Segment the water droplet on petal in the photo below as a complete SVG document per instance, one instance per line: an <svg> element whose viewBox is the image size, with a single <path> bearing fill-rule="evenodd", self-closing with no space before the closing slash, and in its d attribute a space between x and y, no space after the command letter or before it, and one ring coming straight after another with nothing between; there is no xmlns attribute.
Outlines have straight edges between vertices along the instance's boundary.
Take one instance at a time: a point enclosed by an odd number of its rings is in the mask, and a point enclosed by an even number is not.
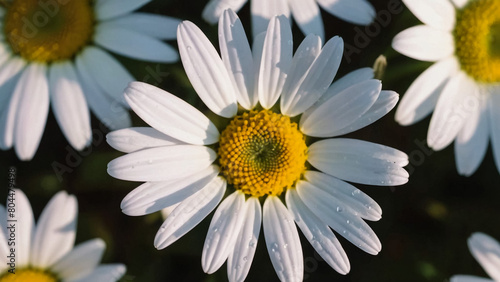
<svg viewBox="0 0 500 282"><path fill-rule="evenodd" d="M339 206L337 206L336 211L339 212L343 212L343 208Z"/></svg>

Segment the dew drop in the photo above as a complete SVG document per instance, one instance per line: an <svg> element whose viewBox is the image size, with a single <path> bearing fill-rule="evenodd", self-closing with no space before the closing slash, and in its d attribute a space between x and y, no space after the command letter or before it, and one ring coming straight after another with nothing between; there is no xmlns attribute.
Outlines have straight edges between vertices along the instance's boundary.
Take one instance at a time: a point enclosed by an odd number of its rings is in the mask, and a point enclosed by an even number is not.
<svg viewBox="0 0 500 282"><path fill-rule="evenodd" d="M353 191L352 194L354 196L358 195L362 192L358 189L357 189Z"/></svg>
<svg viewBox="0 0 500 282"><path fill-rule="evenodd" d="M350 224L350 220L346 220L346 223L349 224Z"/></svg>
<svg viewBox="0 0 500 282"><path fill-rule="evenodd" d="M243 261L246 261L244 262L248 261L248 259L245 255L245 257L243 257Z"/></svg>
<svg viewBox="0 0 500 282"><path fill-rule="evenodd" d="M339 206L337 206L336 209L337 212L343 212L343 208Z"/></svg>
<svg viewBox="0 0 500 282"><path fill-rule="evenodd" d="M283 247L285 250L287 248L288 244L284 244Z"/></svg>

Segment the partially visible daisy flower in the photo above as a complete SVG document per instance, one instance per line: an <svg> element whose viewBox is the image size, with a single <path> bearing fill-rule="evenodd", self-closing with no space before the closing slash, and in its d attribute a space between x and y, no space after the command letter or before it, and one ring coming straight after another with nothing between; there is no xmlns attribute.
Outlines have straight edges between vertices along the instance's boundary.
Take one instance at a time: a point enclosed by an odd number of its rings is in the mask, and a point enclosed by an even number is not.
<svg viewBox="0 0 500 282"><path fill-rule="evenodd" d="M332 83L343 55L343 40L338 37L331 38L323 47L319 35L308 35L292 57L292 35L288 20L283 16L271 18L266 34L257 37L252 51L237 14L227 9L219 21L219 41L221 57L201 30L188 20L180 24L178 30L178 41L181 59L189 79L199 96L211 111L229 120L219 129L201 112L176 96L148 84L133 81L125 91L125 97L131 107L150 127L121 129L108 134L107 141L112 147L128 154L109 162L108 172L112 177L132 181L147 181L123 198L121 208L125 214L135 216L149 214L168 207L172 210L156 235L154 246L159 249L167 247L193 228L218 206L212 219L202 253L202 267L207 274L217 271L226 260L229 281L243 281L250 269L262 223L267 248L278 277L284 281L301 281L303 276L303 255L295 222L315 249L333 269L343 274L349 273L350 265L347 256L331 228L361 249L375 256L381 249L381 243L365 220L374 221L381 219L381 208L373 199L346 181L372 185L389 186L400 185L408 182L408 174L402 167L408 163L407 155L395 149L361 140L342 138L323 139L310 144L307 137L326 138L342 135L359 129L381 118L395 106L399 96L394 91L381 91L381 81L373 79L373 69L359 69Z"/></svg>
<svg viewBox="0 0 500 282"><path fill-rule="evenodd" d="M423 1L403 0L406 5L423 24L402 31L393 39L393 48L399 52L414 59L435 63L419 76L410 86L397 109L395 119L402 125L409 125L419 121L434 111L428 131L427 142L430 147L437 151L446 147L454 141L457 171L466 177L474 173L484 158L490 137L497 167L500 172L500 0L427 0Z"/></svg>
<svg viewBox="0 0 500 282"><path fill-rule="evenodd" d="M95 1L91 0L63 1L12 0L0 2L0 13L0 149L7 150L13 146L20 160L30 160L36 152L44 130L49 109L49 104L62 131L71 146L79 151L90 144L92 136L89 109L107 126L113 130L130 126L128 107L122 96L123 90L134 79L128 71L113 57L106 50L131 58L157 62L173 62L179 60L176 50L160 40L176 39L175 30L180 21L172 18L133 11L151 0L117 0Z"/></svg>
<svg viewBox="0 0 500 282"><path fill-rule="evenodd" d="M466 275L456 275L451 278L450 282L490 282L500 281L500 244L494 239L486 234L477 232L473 234L468 240L468 246L471 253L483 268L486 272L492 279L488 279L474 276Z"/></svg>
<svg viewBox="0 0 500 282"><path fill-rule="evenodd" d="M4 219L0 220L0 254L2 263L0 265L0 282L22 281L39 282L54 282L61 281L84 282L111 282L116 281L122 277L126 270L125 266L121 264L99 264L105 248L105 242L100 239L93 239L74 246L76 233L77 211L77 198L62 191L53 196L42 212L37 224L35 224L33 213L28 199L21 190L14 189L14 193L7 200L7 209L0 204L0 217Z"/></svg>
<svg viewBox="0 0 500 282"><path fill-rule="evenodd" d="M366 0L251 0L252 30L254 36L266 31L269 22L272 17L276 15L285 15L288 19L292 14L295 21L301 30L306 35L310 33L318 35L324 41L324 28L319 7L320 6L329 13L345 21L356 24L365 25L369 25L375 17L376 13L372 5ZM248 0L210 0L203 12L202 17L211 24L215 24L225 9L231 9L238 12Z"/></svg>

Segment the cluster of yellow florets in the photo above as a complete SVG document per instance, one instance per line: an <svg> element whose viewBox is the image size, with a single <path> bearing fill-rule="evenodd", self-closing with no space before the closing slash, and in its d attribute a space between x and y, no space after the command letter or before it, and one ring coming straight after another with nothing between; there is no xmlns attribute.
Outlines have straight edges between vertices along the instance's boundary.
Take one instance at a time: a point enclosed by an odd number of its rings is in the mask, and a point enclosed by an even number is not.
<svg viewBox="0 0 500 282"><path fill-rule="evenodd" d="M33 282L55 282L60 281L51 274L47 272L42 270L30 269L19 269L21 270L16 270L15 274L7 272L2 276L0 276L0 282L28 282L26 281Z"/></svg>
<svg viewBox="0 0 500 282"><path fill-rule="evenodd" d="M293 186L305 170L305 165L307 154L307 148L303 135L298 129L296 123L290 121L289 117L266 110L261 111L251 111L235 117L221 134L219 151L221 171L229 183L246 194L257 197L265 195L280 195L285 189Z"/></svg>

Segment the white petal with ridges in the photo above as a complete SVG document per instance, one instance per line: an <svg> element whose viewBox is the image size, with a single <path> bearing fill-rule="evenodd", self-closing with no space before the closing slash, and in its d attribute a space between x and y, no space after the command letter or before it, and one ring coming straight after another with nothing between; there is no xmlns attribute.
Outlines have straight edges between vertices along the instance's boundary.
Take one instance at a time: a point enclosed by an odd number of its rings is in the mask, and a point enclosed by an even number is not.
<svg viewBox="0 0 500 282"><path fill-rule="evenodd" d="M323 8L330 13L343 20L351 23L364 25L368 25L372 22L375 17L376 13L374 8L368 1L364 0L317 0L318 4Z"/></svg>
<svg viewBox="0 0 500 282"><path fill-rule="evenodd" d="M184 144L184 143L160 132L150 127L134 127L132 128L127 128L111 132L106 135L106 141L111 147L122 152L128 153L148 148L165 146L180 145Z"/></svg>
<svg viewBox="0 0 500 282"><path fill-rule="evenodd" d="M458 62L454 57L450 57L434 64L417 77L417 78L410 86L404 95L396 111L395 116L396 121L402 125L409 125L418 122L430 113L434 108L446 82L459 68Z"/></svg>
<svg viewBox="0 0 500 282"><path fill-rule="evenodd" d="M219 24L219 43L221 51L222 60L231 78L236 97L241 106L248 110L252 109L259 101L254 89L255 79L254 77L255 71L253 64L253 59L251 50L241 22L235 13L231 10L226 10L220 19Z"/></svg>
<svg viewBox="0 0 500 282"><path fill-rule="evenodd" d="M490 123L489 122L491 136L491 140L494 160L498 171L500 171L500 111L497 109L500 109L500 95L497 94L500 93L500 87L498 87L498 92L490 96L490 101L488 104L488 111Z"/></svg>
<svg viewBox="0 0 500 282"><path fill-rule="evenodd" d="M424 25L418 25L404 30L395 36L392 43L393 48L400 53L414 59L433 62L452 56L455 50L454 36L449 32L440 30Z"/></svg>
<svg viewBox="0 0 500 282"><path fill-rule="evenodd" d="M262 210L258 198L250 197L245 203L245 212L244 217L245 219L236 241L234 249L230 252L227 263L228 280L232 281L244 281L248 273L254 257L261 227L262 217Z"/></svg>
<svg viewBox="0 0 500 282"><path fill-rule="evenodd" d="M32 63L24 70L14 90L13 97L18 97L19 104L15 116L14 141L16 154L22 160L31 160L37 150L44 131L49 109L49 90L46 71L46 66L40 64Z"/></svg>
<svg viewBox="0 0 500 282"><path fill-rule="evenodd" d="M500 281L500 244L494 239L488 235L484 234L485 233L475 232L468 240L468 246L470 251L475 258L492 279L496 281Z"/></svg>
<svg viewBox="0 0 500 282"><path fill-rule="evenodd" d="M312 34L318 35L324 41L324 30L323 23L320 11L318 6L315 0L289 0L290 9L294 19L297 24L303 33L307 35Z"/></svg>
<svg viewBox="0 0 500 282"><path fill-rule="evenodd" d="M408 156L404 153L398 150L382 145L360 140L344 138L336 138L323 140L314 143L309 147L308 158L308 162L316 168L328 174L341 179L352 182L371 185L388 186L393 186L405 184L408 180L409 174L402 167L408 164Z"/></svg>
<svg viewBox="0 0 500 282"><path fill-rule="evenodd" d="M180 56L186 73L191 83L199 96L211 111L223 117L233 117L237 111L237 103L230 77L222 61L213 45L198 27L189 21L184 21L179 26L177 34Z"/></svg>
<svg viewBox="0 0 500 282"><path fill-rule="evenodd" d="M96 18L100 21L103 21L129 13L141 7L152 0L107 0L105 1L98 1L95 7Z"/></svg>
<svg viewBox="0 0 500 282"><path fill-rule="evenodd" d="M111 26L120 27L124 29L136 31L142 34L163 40L172 40L176 39L176 35L177 27L181 20L167 16L138 12L119 17L106 22L107 27Z"/></svg>
<svg viewBox="0 0 500 282"><path fill-rule="evenodd" d="M252 28L252 32L254 37L267 30L270 21L274 16L283 15L289 19L290 17L290 13L288 0L251 0L250 3Z"/></svg>
<svg viewBox="0 0 500 282"><path fill-rule="evenodd" d="M214 210L221 200L226 190L226 181L221 177L217 177L205 187L178 205L167 218L162 225L156 235L154 241L154 246L158 249L162 249L167 247L188 232L204 219L208 214Z"/></svg>
<svg viewBox="0 0 500 282"><path fill-rule="evenodd" d="M14 189L14 201L16 209L15 217L13 219L17 220L16 222L18 227L16 231L16 267L22 267L30 265L31 260L33 255L33 241L35 230L35 223L33 214L31 206L29 201L25 194L19 189ZM7 200L7 204L11 201Z"/></svg>
<svg viewBox="0 0 500 282"><path fill-rule="evenodd" d="M450 278L450 282L495 282L494 280L485 278L468 275L455 275Z"/></svg>
<svg viewBox="0 0 500 282"><path fill-rule="evenodd" d="M421 0L417 1L411 0L403 0L403 2L414 15L421 21L425 24L438 29L446 31L452 31L455 25L455 7L451 4L449 0Z"/></svg>
<svg viewBox="0 0 500 282"><path fill-rule="evenodd" d="M336 74L340 64L344 48L343 40L339 37L336 36L329 40L325 45L308 70L307 73L300 82L300 84L287 95L288 100L281 104L281 112L292 117L302 113L316 102L327 90L331 84Z"/></svg>
<svg viewBox="0 0 500 282"><path fill-rule="evenodd" d="M218 22L221 16L225 10L229 9L237 13L241 8L248 0L210 0L203 10L202 15L203 19L211 24L214 24Z"/></svg>
<svg viewBox="0 0 500 282"><path fill-rule="evenodd" d="M264 43L261 63L259 72L257 90L260 103L264 109L269 109L274 105L280 96L286 79L289 72L292 59L293 46L291 29L287 20L284 16L275 17L270 21L266 36Z"/></svg>
<svg viewBox="0 0 500 282"><path fill-rule="evenodd" d="M71 146L78 150L81 150L90 144L92 137L90 122L90 115L84 94L81 87L74 68L72 62L64 62L60 63L54 63L50 66L49 73L49 84L52 110L61 129Z"/></svg>
<svg viewBox="0 0 500 282"><path fill-rule="evenodd" d="M331 198L325 198L323 194L309 193L309 189L315 186L305 181L299 181L296 187L299 197L310 210L325 223L353 244L369 254L376 255L381 249L381 242L369 225L364 222L361 218L349 212L337 212L339 205L332 205L328 200Z"/></svg>
<svg viewBox="0 0 500 282"><path fill-rule="evenodd" d="M125 274L126 270L125 265L119 264L101 264L95 268L92 273L80 279L72 280L67 281L69 282L83 282L106 281L117 281Z"/></svg>
<svg viewBox="0 0 500 282"><path fill-rule="evenodd" d="M276 273L280 280L293 282L298 281L302 281L304 269L302 249L297 229L295 225L293 216L286 208L278 197L274 196L268 196L264 203L263 212L263 227L267 249L272 263Z"/></svg>
<svg viewBox="0 0 500 282"><path fill-rule="evenodd" d="M44 269L49 267L70 251L73 247L76 234L76 226L78 207L76 197L72 195L68 195L65 191L61 191L52 197L42 212L38 220L32 246L30 263L35 267Z"/></svg>
<svg viewBox="0 0 500 282"><path fill-rule="evenodd" d="M88 275L99 265L106 246L104 240L97 238L79 244L76 246L68 253L56 262L50 269L65 281L79 279Z"/></svg>
<svg viewBox="0 0 500 282"><path fill-rule="evenodd" d="M367 80L350 87L335 95L326 101L307 116L302 116L299 123L300 129L306 135L317 137L333 137L335 132L348 126L358 119L371 108L379 96L382 86L380 80Z"/></svg>
<svg viewBox="0 0 500 282"><path fill-rule="evenodd" d="M347 274L350 270L350 264L347 256L340 243L328 225L320 220L317 216L313 214L310 210L302 201L298 195L296 189L288 189L286 193L286 201L288 208L295 217L295 221L308 241L309 241L319 255L334 269L341 274Z"/></svg>
<svg viewBox="0 0 500 282"><path fill-rule="evenodd" d="M201 112L183 100L173 95L154 86L140 82L132 82L125 91L125 97L131 108L145 121L154 128L159 131L174 138L187 143L200 145L204 144L208 145L218 142L219 136L219 132L213 123Z"/></svg>
<svg viewBox="0 0 500 282"><path fill-rule="evenodd" d="M175 146L157 147L135 152L122 156L111 161L108 165L108 173L112 176L119 179L133 181L165 181L183 178L206 168L216 159L217 155L215 151L205 146L187 145L179 145Z"/></svg>
<svg viewBox="0 0 500 282"><path fill-rule="evenodd" d="M206 237L202 254L202 267L204 271L209 274L213 273L219 269L226 260L229 254L235 247L235 243L241 229L242 224L245 219L246 210L245 207L245 196L242 192L237 190L227 197L220 205L217 209L211 221Z"/></svg>
<svg viewBox="0 0 500 282"><path fill-rule="evenodd" d="M208 168L183 178L158 182L146 182L130 192L122 201L120 206L124 214L131 216L139 216L153 213L162 209L176 204L184 200L200 190L213 180L219 172L218 166L209 166Z"/></svg>

